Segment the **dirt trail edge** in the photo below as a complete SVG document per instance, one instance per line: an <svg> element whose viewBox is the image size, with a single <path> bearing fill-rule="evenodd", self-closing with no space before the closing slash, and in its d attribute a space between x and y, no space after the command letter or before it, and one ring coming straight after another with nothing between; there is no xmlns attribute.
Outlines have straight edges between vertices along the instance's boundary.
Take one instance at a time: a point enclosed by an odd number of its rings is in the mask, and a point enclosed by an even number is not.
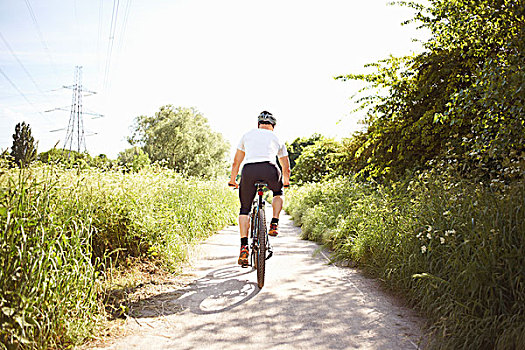
<svg viewBox="0 0 525 350"><path fill-rule="evenodd" d="M271 239L275 255L267 261L265 287L260 291L256 284L256 272L250 268L242 268L236 264L239 242L237 226L228 227L210 238L199 247L198 258L190 269L194 277L192 282L182 287L164 291L141 302L145 305L155 305L154 309L135 307L131 317L126 320L127 336L111 340L90 349L243 349L249 348L264 349L417 349L422 339L422 320L410 309L403 306L392 297L382 291L377 281L364 277L355 269L337 267L329 264L325 253L314 243L299 239L301 229L293 225L289 216L282 215L279 236Z"/></svg>

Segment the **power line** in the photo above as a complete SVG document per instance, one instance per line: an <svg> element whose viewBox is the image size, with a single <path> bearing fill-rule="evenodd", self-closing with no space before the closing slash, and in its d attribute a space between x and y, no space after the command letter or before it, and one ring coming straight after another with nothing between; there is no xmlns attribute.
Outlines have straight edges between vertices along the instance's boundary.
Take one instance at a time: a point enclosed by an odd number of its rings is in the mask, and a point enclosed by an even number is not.
<svg viewBox="0 0 525 350"><path fill-rule="evenodd" d="M38 34L42 45L44 49L48 55L48 57L52 65L55 74L58 78L58 72L57 74L56 66L52 57L48 46L41 31L36 18L35 14L29 1L30 0L25 0L28 9Z"/></svg>
<svg viewBox="0 0 525 350"><path fill-rule="evenodd" d="M116 45L116 55L111 54L112 57L114 57L114 65L118 65L118 60L119 62L121 52L125 41L125 36L127 28L128 21L129 15L131 11L131 0L127 0L120 8L124 8L120 12L124 14L121 23L120 28L117 28L118 24L115 18L114 27L115 25L114 31L116 34L112 37L117 42L113 44ZM106 79L106 88L109 84L109 73L111 69L111 61L108 72L108 75Z"/></svg>
<svg viewBox="0 0 525 350"><path fill-rule="evenodd" d="M47 118L42 112L38 111L38 109L14 83L5 73L0 66L0 72L4 77L19 94L25 99L27 103L33 107L37 113L43 116L47 119Z"/></svg>
<svg viewBox="0 0 525 350"><path fill-rule="evenodd" d="M132 0L128 0L124 11L124 16L123 25L122 25L120 37L118 50L121 51L125 37L125 33L127 28L127 24L131 7Z"/></svg>
<svg viewBox="0 0 525 350"><path fill-rule="evenodd" d="M26 96L38 95L43 93L46 94L53 92L54 92L64 89L62 88L58 89L56 89L46 90L42 92L35 92L25 93ZM0 96L0 100L5 99L10 99L18 95L14 94L16 95L4 95Z"/></svg>
<svg viewBox="0 0 525 350"><path fill-rule="evenodd" d="M21 67L32 82L40 94L45 97L48 103L49 103L48 97L46 93L41 89L25 66L20 60L3 35L0 32L0 37L4 43L15 59ZM6 75L4 72L2 72L4 76L19 93L23 96L26 101L36 109L36 107L27 99L27 95L22 93ZM50 123L53 123L48 117L38 110L37 112L41 115ZM55 91L54 89L50 91Z"/></svg>
<svg viewBox="0 0 525 350"><path fill-rule="evenodd" d="M11 47L4 37L0 31L0 37L12 55L18 63L22 68L26 74L33 83L37 89L41 94L45 94L44 93L40 88L29 72L24 65L20 60Z"/></svg>
<svg viewBox="0 0 525 350"><path fill-rule="evenodd" d="M111 63L111 59L116 29L116 25L118 16L119 0L114 0L113 5L112 17L111 21L110 30L110 34L108 44L108 48L106 57L106 61L104 77L104 88L107 88L109 79L109 72Z"/></svg>

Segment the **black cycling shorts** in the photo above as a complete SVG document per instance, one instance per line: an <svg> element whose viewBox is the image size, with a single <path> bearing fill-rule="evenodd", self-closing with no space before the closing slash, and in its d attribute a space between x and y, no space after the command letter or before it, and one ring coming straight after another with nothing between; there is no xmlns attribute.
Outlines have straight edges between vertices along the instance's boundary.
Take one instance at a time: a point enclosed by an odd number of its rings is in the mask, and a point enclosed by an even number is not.
<svg viewBox="0 0 525 350"><path fill-rule="evenodd" d="M272 190L274 196L279 196L283 194L283 184L279 168L274 164L270 162L260 162L258 163L249 163L244 165L242 170L239 191L239 195L241 206L240 215L249 215L251 207L256 191L255 183L259 181L267 183L269 189Z"/></svg>

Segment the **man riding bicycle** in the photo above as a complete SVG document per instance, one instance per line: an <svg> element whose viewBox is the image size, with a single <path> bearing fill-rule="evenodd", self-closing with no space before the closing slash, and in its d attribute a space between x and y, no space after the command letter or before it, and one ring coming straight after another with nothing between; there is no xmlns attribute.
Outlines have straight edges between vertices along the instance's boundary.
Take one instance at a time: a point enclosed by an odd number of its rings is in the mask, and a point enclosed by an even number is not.
<svg viewBox="0 0 525 350"><path fill-rule="evenodd" d="M283 206L283 186L289 186L290 170L290 164L286 147L273 132L277 120L271 113L264 111L258 115L258 128L250 131L243 135L238 145L233 162L229 186L239 187L239 195L241 206L239 220L241 243L240 255L238 261L239 265L246 266L248 262L249 251L248 244L248 234L250 222L249 214L256 191L255 182L264 181L273 193L273 198L272 202L273 214L268 234L272 236L278 236L278 228L279 216ZM240 184L236 184L236 177L243 159L244 163L242 171ZM275 161L277 157L282 169L282 175Z"/></svg>

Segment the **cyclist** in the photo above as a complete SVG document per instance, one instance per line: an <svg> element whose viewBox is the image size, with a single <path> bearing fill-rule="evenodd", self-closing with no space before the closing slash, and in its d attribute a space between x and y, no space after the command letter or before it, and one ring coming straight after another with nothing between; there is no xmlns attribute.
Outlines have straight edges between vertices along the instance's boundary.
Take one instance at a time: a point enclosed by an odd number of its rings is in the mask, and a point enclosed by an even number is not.
<svg viewBox="0 0 525 350"><path fill-rule="evenodd" d="M239 265L248 266L249 247L248 249L249 214L256 191L255 182L262 181L268 184L268 188L273 191L273 199L272 203L273 215L270 226L269 235L278 236L278 227L279 217L283 204L283 186L289 186L290 168L288 153L286 147L273 132L276 122L275 116L264 110L258 117L258 128L250 131L243 135L239 143L234 157L229 185L239 188L239 195L241 206L239 220L241 243L240 255L238 261ZM243 159L244 163L242 171L240 184L236 184L236 177ZM277 157L282 169L282 175L275 161Z"/></svg>

